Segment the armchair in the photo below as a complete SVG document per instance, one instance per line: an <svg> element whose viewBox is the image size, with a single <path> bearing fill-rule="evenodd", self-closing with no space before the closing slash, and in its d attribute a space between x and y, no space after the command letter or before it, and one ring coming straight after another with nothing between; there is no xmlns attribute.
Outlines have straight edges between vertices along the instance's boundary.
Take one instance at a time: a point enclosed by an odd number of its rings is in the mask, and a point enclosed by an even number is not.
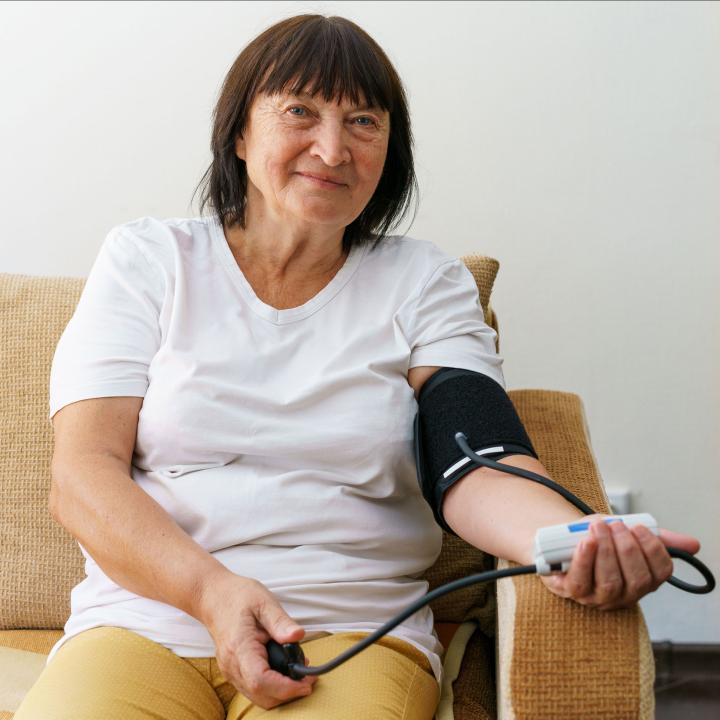
<svg viewBox="0 0 720 720"><path fill-rule="evenodd" d="M536 576L521 576L465 589L432 603L439 634L446 648L444 685L437 720L521 720L568 720L653 718L654 659L641 609L597 612L551 594ZM52 428L47 416L49 370L55 346L77 303L84 284L84 278L44 277L0 273L0 487L4 501L0 506L0 720L9 720L44 666L48 651L60 636L69 612L70 589L83 578L83 559L75 540L51 518L48 509ZM592 452L581 399L575 394L541 390L514 390L509 393L541 459L552 476L600 513L610 508ZM490 556L447 534L440 557L426 575L431 588L465 575L512 564ZM497 320L489 301L499 264L491 258L473 255L462 258L476 279L487 322L497 329Z"/></svg>

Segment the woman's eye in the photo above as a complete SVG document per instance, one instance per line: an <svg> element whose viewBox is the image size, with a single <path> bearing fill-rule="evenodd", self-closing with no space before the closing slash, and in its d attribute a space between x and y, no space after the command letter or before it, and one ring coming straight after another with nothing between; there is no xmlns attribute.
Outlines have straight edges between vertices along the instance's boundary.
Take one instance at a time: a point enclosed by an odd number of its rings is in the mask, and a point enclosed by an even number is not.
<svg viewBox="0 0 720 720"><path fill-rule="evenodd" d="M306 109L302 107L298 106L293 106L288 109L289 113L298 117L304 117L306 114Z"/></svg>
<svg viewBox="0 0 720 720"><path fill-rule="evenodd" d="M359 125L363 127L371 127L376 124L372 117L366 116L361 116L356 118L355 117L355 122Z"/></svg>

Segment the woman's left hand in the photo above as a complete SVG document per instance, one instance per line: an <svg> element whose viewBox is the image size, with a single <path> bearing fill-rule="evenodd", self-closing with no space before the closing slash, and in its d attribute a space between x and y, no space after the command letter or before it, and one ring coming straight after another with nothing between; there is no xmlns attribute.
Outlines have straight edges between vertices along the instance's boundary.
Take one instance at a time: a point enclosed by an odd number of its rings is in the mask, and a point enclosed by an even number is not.
<svg viewBox="0 0 720 720"><path fill-rule="evenodd" d="M645 525L629 528L620 522L607 524L601 520L609 516L602 514L585 516L591 521L590 533L575 549L570 568L568 572L540 577L551 592L582 604L602 610L611 610L631 607L643 596L654 591L673 574L673 561L664 547L673 546L694 554L698 552L701 544L695 537L662 529L657 537Z"/></svg>

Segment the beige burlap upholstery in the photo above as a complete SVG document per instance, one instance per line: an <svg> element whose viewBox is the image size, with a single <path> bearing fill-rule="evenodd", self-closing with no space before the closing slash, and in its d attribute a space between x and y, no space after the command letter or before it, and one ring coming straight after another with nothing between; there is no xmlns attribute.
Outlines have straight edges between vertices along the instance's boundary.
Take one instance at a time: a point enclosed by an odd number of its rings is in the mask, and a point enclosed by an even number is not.
<svg viewBox="0 0 720 720"><path fill-rule="evenodd" d="M3 500L0 509L0 720L10 717L41 667L69 614L69 591L84 576L82 558L75 540L51 519L47 507L53 429L48 419L48 377L55 346L79 299L85 279L0 274L0 484ZM609 613L594 612L550 594L536 577L522 576L490 585L479 585L439 600L432 606L446 638L457 624L471 619L479 625L468 641L453 687L451 704L456 720L483 720L496 717L538 719L605 718L615 720L652 717L654 668L647 631L639 609ZM608 508L590 446L581 401L576 395L538 390L523 390L510 393L541 458L554 478L599 510ZM427 575L432 586L494 566L495 559L446 534L442 553ZM487 322L497 329L497 321L489 302L498 262L475 254L463 259L477 281Z"/></svg>

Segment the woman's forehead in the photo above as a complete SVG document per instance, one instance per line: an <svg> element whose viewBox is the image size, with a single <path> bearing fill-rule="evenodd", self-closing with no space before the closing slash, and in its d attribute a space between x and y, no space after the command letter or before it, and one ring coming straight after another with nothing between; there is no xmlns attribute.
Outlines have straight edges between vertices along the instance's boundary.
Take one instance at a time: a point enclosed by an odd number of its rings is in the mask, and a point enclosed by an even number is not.
<svg viewBox="0 0 720 720"><path fill-rule="evenodd" d="M276 73L276 68L270 68L258 86L258 93L264 93L273 96L292 96L304 99L357 107L359 109L373 109L381 112L385 109L382 95L378 96L372 89L366 88L361 79L352 75L339 75L331 73L328 77L324 77L322 72L315 76L295 74L289 77L282 77L283 73Z"/></svg>
<svg viewBox="0 0 720 720"><path fill-rule="evenodd" d="M357 98L352 98L347 95L336 94L328 99L321 91L313 92L311 88L299 89L299 90L290 86L270 93L264 92L258 95L263 95L269 100L279 102L290 99L294 100L324 104L333 104L351 110L364 110L373 111L384 114L385 110L379 106L368 103L364 95L359 93Z"/></svg>

